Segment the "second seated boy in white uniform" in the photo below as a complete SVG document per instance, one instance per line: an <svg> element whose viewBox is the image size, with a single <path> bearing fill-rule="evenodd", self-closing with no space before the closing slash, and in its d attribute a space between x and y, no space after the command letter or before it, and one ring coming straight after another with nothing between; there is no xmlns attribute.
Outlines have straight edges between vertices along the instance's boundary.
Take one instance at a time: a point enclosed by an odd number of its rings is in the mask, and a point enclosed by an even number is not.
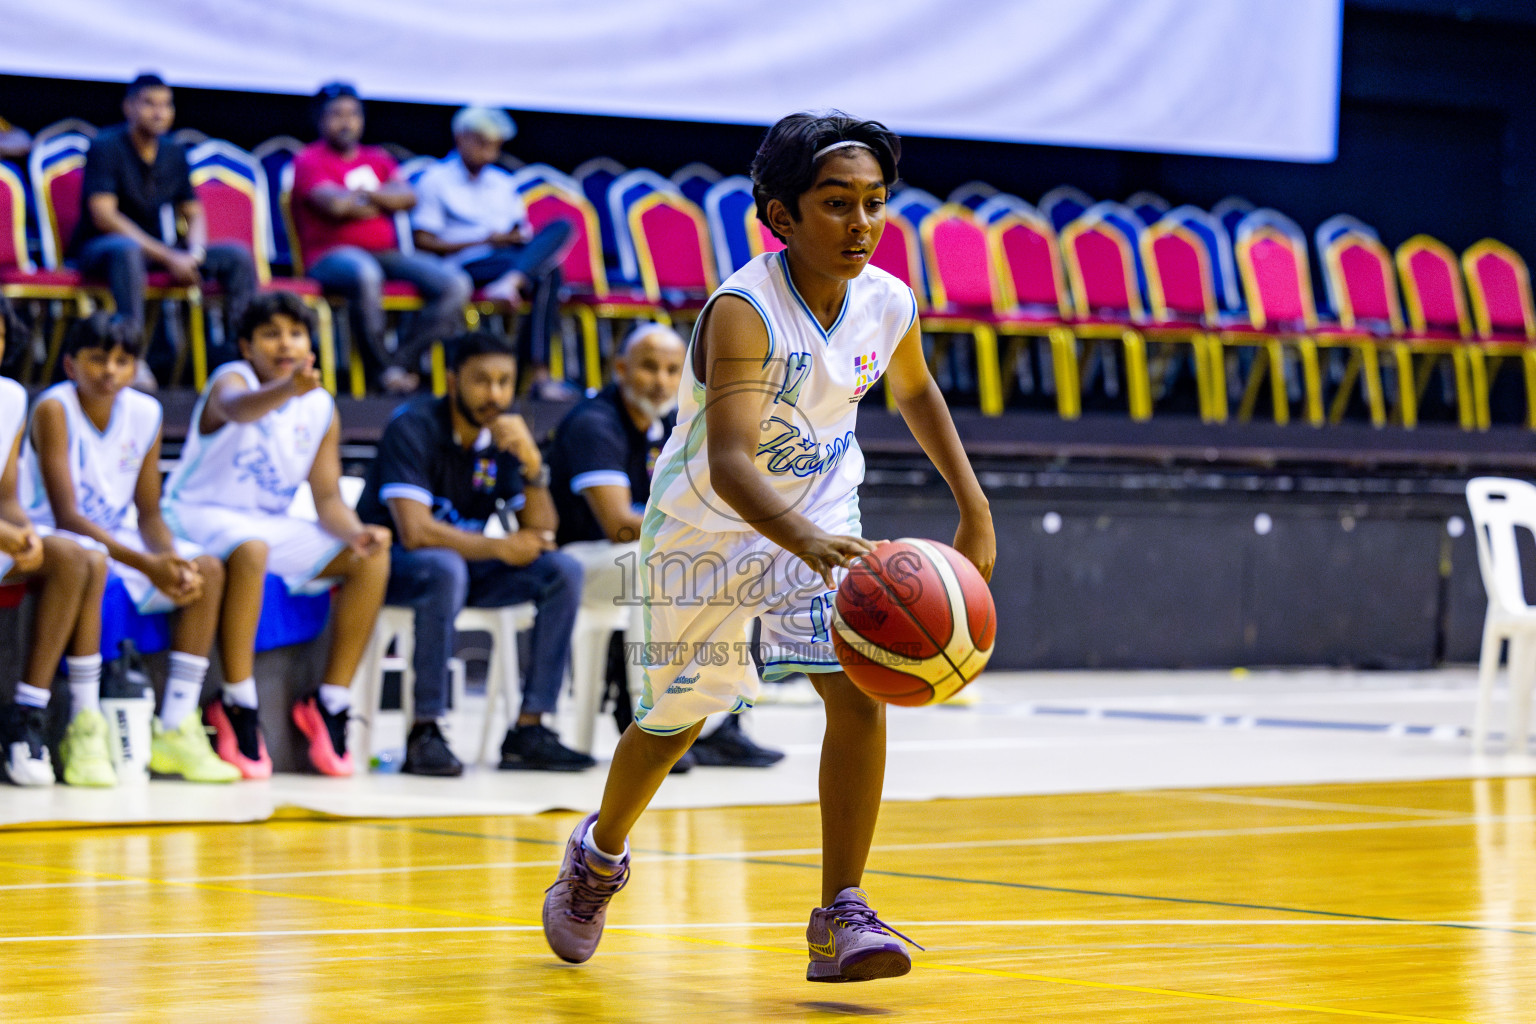
<svg viewBox="0 0 1536 1024"><path fill-rule="evenodd" d="M296 702L291 714L309 741L309 756L316 770L327 775L351 775L353 763L345 745L351 682L383 600L388 577L390 534L386 528L363 524L340 494L339 424L333 399L320 385L312 348L313 314L292 293L275 292L258 295L244 311L237 332L241 359L217 369L195 408L181 459L167 482L163 513L174 532L227 561L232 587L236 577L256 576L255 599L225 606L220 642L228 677L222 700L210 706L206 716L216 732L216 750L248 778L266 778L273 770L257 723L254 648L265 574L282 577L291 592L323 590L337 582L331 643L319 691ZM288 514L295 494L307 481L318 521Z"/></svg>

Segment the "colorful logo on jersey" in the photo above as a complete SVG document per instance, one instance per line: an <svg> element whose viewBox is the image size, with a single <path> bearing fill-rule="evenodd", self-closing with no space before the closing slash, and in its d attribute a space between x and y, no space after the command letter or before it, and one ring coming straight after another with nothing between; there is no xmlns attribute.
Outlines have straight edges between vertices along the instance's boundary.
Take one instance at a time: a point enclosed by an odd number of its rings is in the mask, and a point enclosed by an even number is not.
<svg viewBox="0 0 1536 1024"><path fill-rule="evenodd" d="M855 385L853 395L849 401L857 401L869 387L879 379L880 371L877 352L871 352L867 356L862 354L853 356L853 367L855 375Z"/></svg>
<svg viewBox="0 0 1536 1024"><path fill-rule="evenodd" d="M488 493L494 491L497 479L497 470L494 458L481 458L477 459L472 479L472 488L476 491Z"/></svg>
<svg viewBox="0 0 1536 1024"><path fill-rule="evenodd" d="M646 465L645 469L647 477L653 475L655 466L661 452L661 446L652 446L647 450Z"/></svg>
<svg viewBox="0 0 1536 1024"><path fill-rule="evenodd" d="M311 435L308 425L300 423L295 425L294 430L294 438L296 445L298 451L304 451L310 447L312 442Z"/></svg>
<svg viewBox="0 0 1536 1024"><path fill-rule="evenodd" d="M137 444L131 441L124 441L121 446L118 472L125 474L135 472L139 467L142 460Z"/></svg>

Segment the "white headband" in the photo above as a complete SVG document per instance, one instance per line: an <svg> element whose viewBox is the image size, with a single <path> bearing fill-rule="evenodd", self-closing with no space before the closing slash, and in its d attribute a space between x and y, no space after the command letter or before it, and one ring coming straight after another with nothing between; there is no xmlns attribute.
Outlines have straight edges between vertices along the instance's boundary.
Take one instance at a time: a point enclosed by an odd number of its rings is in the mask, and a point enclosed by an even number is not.
<svg viewBox="0 0 1536 1024"><path fill-rule="evenodd" d="M873 149L867 144L856 140L843 140L824 147L814 153L812 158L813 164L822 157L834 151L851 147L856 147L864 149L873 153Z"/></svg>

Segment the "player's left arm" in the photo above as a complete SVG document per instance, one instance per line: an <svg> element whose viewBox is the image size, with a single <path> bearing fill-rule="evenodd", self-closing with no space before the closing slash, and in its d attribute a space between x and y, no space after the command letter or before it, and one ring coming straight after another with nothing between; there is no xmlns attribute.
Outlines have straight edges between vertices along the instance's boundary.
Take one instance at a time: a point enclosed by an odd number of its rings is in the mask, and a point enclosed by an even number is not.
<svg viewBox="0 0 1536 1024"><path fill-rule="evenodd" d="M959 506L960 520L953 546L975 564L983 577L989 579L996 559L996 541L989 504L965 453L944 398L930 372L922 348L919 324L916 320L899 343L885 376L886 387L890 389L899 411L915 438L948 484Z"/></svg>
<svg viewBox="0 0 1536 1024"><path fill-rule="evenodd" d="M334 415L318 450L308 478L318 521L325 531L345 543L359 555L367 556L376 550L390 547L391 535L387 528L363 523L342 496L339 483L341 475L339 456L339 419Z"/></svg>

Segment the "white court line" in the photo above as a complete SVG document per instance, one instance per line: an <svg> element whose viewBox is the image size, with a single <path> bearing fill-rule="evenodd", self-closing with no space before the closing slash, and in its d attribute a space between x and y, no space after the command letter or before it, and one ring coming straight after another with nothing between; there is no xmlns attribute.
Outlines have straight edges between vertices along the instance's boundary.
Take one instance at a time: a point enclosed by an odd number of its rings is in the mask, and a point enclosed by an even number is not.
<svg viewBox="0 0 1536 1024"><path fill-rule="evenodd" d="M1463 817L1465 812L1458 811L1373 805L1365 805L1226 794L1168 791L1128 791L1121 795L1129 796L1251 805L1349 812L1391 814L1410 814L1428 817Z"/></svg>
<svg viewBox="0 0 1536 1024"><path fill-rule="evenodd" d="M1171 926L1186 927L1409 927L1508 928L1536 928L1536 922L1414 921L1407 920L1375 921L1329 919L1309 920L1279 919L1145 919L1123 920L1081 919L1047 919L1039 920L983 920L895 921L903 928L945 927L1008 928L1110 928ZM542 925L456 926L337 929L301 929L147 933L110 933L28 936L0 936L0 944L18 945L59 943L297 937L542 932ZM637 932L768 929L803 929L802 921L768 922L744 922L656 923L607 926L608 932Z"/></svg>
<svg viewBox="0 0 1536 1024"><path fill-rule="evenodd" d="M1107 834L875 845L870 852L904 852L953 849L1009 848L1214 839L1269 835L1295 835L1435 827L1447 827L1536 822L1536 815L1421 819L1396 822L1369 822ZM423 871L477 870L486 868L557 867L558 861L512 863L410 866L382 868L337 869L327 871L135 880L106 879L71 882L0 885L0 890L93 888L110 886L234 882L281 878L356 876ZM634 852L635 861L647 863L702 861L724 862L821 855L821 848L809 848L677 854Z"/></svg>

